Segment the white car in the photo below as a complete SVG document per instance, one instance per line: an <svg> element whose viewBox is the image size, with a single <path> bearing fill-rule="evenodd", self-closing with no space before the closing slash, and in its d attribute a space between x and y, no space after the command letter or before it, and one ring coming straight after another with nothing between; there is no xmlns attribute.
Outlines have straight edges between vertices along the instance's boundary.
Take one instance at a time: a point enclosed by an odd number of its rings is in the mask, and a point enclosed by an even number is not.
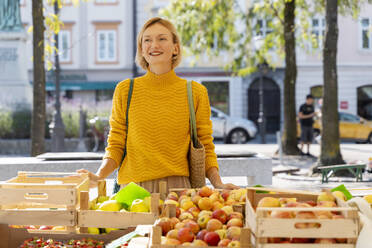
<svg viewBox="0 0 372 248"><path fill-rule="evenodd" d="M255 124L250 120L242 118L232 117L227 115L221 111L211 106L211 118L213 125L213 137L216 139L223 139L225 143L232 144L243 144L248 142L249 140L254 138L257 132L257 128Z"/></svg>

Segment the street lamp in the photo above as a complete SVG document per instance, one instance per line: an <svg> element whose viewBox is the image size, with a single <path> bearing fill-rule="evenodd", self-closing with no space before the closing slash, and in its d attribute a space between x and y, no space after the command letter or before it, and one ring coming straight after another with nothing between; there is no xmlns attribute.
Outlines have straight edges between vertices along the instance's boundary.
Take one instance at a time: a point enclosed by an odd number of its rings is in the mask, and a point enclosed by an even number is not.
<svg viewBox="0 0 372 248"><path fill-rule="evenodd" d="M260 62L258 65L259 72L260 74L259 95L259 116L258 120L261 139L261 143L264 144L266 143L266 118L264 114L264 84L263 79L264 75L266 75L268 71L268 64L265 62ZM264 42L264 37L260 36L256 36L255 38L254 36L254 46L255 50L259 55L260 57L260 51Z"/></svg>

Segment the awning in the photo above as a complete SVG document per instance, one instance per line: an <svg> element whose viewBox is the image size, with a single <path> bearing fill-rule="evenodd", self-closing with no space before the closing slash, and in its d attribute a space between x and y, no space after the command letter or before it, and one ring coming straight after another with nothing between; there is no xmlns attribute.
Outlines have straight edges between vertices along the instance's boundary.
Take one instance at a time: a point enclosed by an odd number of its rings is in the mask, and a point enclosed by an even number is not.
<svg viewBox="0 0 372 248"><path fill-rule="evenodd" d="M79 91L84 90L114 90L118 82L106 81L108 82L61 82L60 85L62 91L67 90ZM55 89L55 83L53 82L47 82L46 85L46 90L49 91L54 91Z"/></svg>

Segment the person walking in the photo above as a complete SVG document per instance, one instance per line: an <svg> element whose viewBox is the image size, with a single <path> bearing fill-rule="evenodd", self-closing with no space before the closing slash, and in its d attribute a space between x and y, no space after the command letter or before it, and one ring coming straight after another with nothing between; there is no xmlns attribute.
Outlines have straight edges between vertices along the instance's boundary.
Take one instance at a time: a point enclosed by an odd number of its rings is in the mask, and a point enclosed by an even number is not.
<svg viewBox="0 0 372 248"><path fill-rule="evenodd" d="M138 34L136 61L147 73L143 76L134 78L129 110L127 120L126 113L131 79L126 79L117 85L114 93L112 111L110 118L110 131L108 137L108 145L101 166L95 174L84 169L78 170L79 173L88 173L93 185L99 180L104 179L112 173L115 169L119 168L117 180L121 187L133 181L151 192L158 192L159 181L166 181L168 188L190 188L188 156L190 141L190 116L187 91L187 80L178 77L174 70L180 63L182 55L181 42L174 25L163 18L156 17L148 20ZM211 110L206 87L192 80L192 88L198 138L205 148L205 168L206 176L215 188L230 189L239 188L235 185L223 183L219 174L219 169L212 134ZM124 147L127 154L122 162Z"/></svg>
<svg viewBox="0 0 372 248"><path fill-rule="evenodd" d="M310 151L310 146L313 140L313 122L314 124L313 118L315 115L314 108L314 104L313 106L314 101L313 96L310 94L306 96L306 102L300 106L299 113L300 124L301 128L300 145L300 149L302 153L306 155L311 156ZM307 146L307 153L304 153L303 149L304 145L305 143Z"/></svg>

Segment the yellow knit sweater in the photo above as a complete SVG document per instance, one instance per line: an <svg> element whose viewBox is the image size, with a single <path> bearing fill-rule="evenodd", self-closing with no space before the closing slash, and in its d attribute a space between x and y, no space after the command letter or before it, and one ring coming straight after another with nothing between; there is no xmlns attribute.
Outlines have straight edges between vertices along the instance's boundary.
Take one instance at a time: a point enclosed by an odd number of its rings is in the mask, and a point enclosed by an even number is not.
<svg viewBox="0 0 372 248"><path fill-rule="evenodd" d="M187 81L178 77L173 70L160 76L148 71L144 76L135 78L131 102L129 111L128 124L127 154L120 169L118 176L118 184L125 184L132 182L140 182L170 176L189 176L187 156L190 142L189 110L187 96ZM126 135L126 114L128 91L130 82L128 78L117 85L114 93L112 111L110 119L110 133L108 139L108 144L104 158L111 158L119 165L122 158ZM212 167L218 167L216 153L215 155L212 133L212 123L210 119L211 111L207 91L204 86L196 82L192 83L198 137L206 149L206 170Z"/></svg>

